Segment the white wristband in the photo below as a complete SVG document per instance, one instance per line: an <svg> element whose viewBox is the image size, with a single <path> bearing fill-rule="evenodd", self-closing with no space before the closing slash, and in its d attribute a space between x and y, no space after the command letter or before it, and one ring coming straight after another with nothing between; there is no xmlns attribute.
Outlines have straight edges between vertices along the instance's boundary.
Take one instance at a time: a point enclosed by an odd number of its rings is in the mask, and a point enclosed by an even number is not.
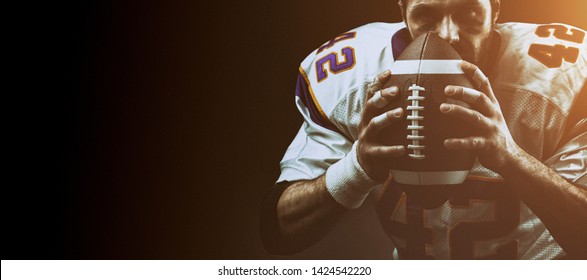
<svg viewBox="0 0 587 280"><path fill-rule="evenodd" d="M346 156L331 166L326 172L325 178L327 190L338 203L349 209L354 209L361 206L371 191L378 183L367 175L358 162L356 151L357 142L355 142L350 151Z"/></svg>

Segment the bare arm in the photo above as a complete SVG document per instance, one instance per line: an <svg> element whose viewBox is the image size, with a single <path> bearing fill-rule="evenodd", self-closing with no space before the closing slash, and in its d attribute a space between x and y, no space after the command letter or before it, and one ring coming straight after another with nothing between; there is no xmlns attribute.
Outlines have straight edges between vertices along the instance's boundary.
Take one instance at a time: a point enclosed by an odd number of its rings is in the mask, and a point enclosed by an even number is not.
<svg viewBox="0 0 587 280"><path fill-rule="evenodd" d="M327 190L325 182L325 174L314 180L308 181L299 181L290 184L281 196L277 205L277 215L282 237L287 241L296 244L297 249L302 249L316 242L324 236L329 231L339 218L347 209L336 202Z"/></svg>
<svg viewBox="0 0 587 280"><path fill-rule="evenodd" d="M559 244L572 258L587 258L587 243L584 239L587 235L587 191L566 181L554 171L520 149L519 153L517 153L500 173L508 184L542 221Z"/></svg>

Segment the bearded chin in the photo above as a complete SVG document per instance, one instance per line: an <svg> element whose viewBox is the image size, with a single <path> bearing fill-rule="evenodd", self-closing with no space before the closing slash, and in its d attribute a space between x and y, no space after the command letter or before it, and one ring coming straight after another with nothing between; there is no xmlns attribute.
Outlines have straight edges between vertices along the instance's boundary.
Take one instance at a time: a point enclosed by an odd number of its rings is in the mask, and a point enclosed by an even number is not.
<svg viewBox="0 0 587 280"><path fill-rule="evenodd" d="M496 34L495 29L495 23L492 23L489 33L481 40L480 45L473 48L473 52L474 51L471 63L473 63L482 69L486 69L487 64L491 63L488 60L491 47L495 47L492 43Z"/></svg>
<svg viewBox="0 0 587 280"><path fill-rule="evenodd" d="M491 41L491 37L490 33L477 44L479 45L471 44L467 44L464 42L460 42L460 44L453 45L453 48L461 55L462 59L478 66L481 68L487 63L487 55L489 51Z"/></svg>
<svg viewBox="0 0 587 280"><path fill-rule="evenodd" d="M488 62L487 60L489 52L489 49L491 45L491 35L488 35L487 37L482 40L480 45L479 46L474 48L473 59L472 63L480 67L481 68L486 68L484 67Z"/></svg>

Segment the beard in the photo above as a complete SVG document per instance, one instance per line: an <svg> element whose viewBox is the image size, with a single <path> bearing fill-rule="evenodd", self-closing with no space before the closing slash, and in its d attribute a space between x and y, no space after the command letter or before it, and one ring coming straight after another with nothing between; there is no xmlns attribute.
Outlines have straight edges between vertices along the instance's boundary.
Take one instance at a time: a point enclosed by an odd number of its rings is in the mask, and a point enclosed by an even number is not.
<svg viewBox="0 0 587 280"><path fill-rule="evenodd" d="M481 64L484 64L489 48L489 43L490 39L489 36L487 38L483 38L478 44L474 44L467 42L460 41L460 42L452 46L458 52L462 59L469 62L481 67Z"/></svg>
<svg viewBox="0 0 587 280"><path fill-rule="evenodd" d="M490 31L487 35L483 37L479 40L475 42L465 41L460 41L452 45L452 46L459 54L463 60L467 61L474 64L483 69L486 65L490 47L491 47L492 35L493 31ZM494 30L492 25L492 28L489 30Z"/></svg>

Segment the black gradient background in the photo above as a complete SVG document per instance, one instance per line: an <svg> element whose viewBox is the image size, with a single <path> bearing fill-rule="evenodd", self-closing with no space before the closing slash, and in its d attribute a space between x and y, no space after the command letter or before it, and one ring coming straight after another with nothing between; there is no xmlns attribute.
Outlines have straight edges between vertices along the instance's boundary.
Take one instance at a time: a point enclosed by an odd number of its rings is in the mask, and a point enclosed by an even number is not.
<svg viewBox="0 0 587 280"><path fill-rule="evenodd" d="M294 106L294 90L298 64L311 51L338 34L366 23L376 21L396 22L401 19L395 1L312 1L98 1L83 3L54 3L24 8L10 27L15 32L7 44L14 50L5 55L13 65L4 80L15 87L7 91L5 125L7 176L2 197L3 229L2 259L258 259L277 258L264 252L258 236L258 213L261 199L279 176L279 161L302 121ZM587 29L587 1L503 0L500 21L563 22ZM343 253L343 249L325 254L310 254L309 258L377 258L381 255Z"/></svg>

